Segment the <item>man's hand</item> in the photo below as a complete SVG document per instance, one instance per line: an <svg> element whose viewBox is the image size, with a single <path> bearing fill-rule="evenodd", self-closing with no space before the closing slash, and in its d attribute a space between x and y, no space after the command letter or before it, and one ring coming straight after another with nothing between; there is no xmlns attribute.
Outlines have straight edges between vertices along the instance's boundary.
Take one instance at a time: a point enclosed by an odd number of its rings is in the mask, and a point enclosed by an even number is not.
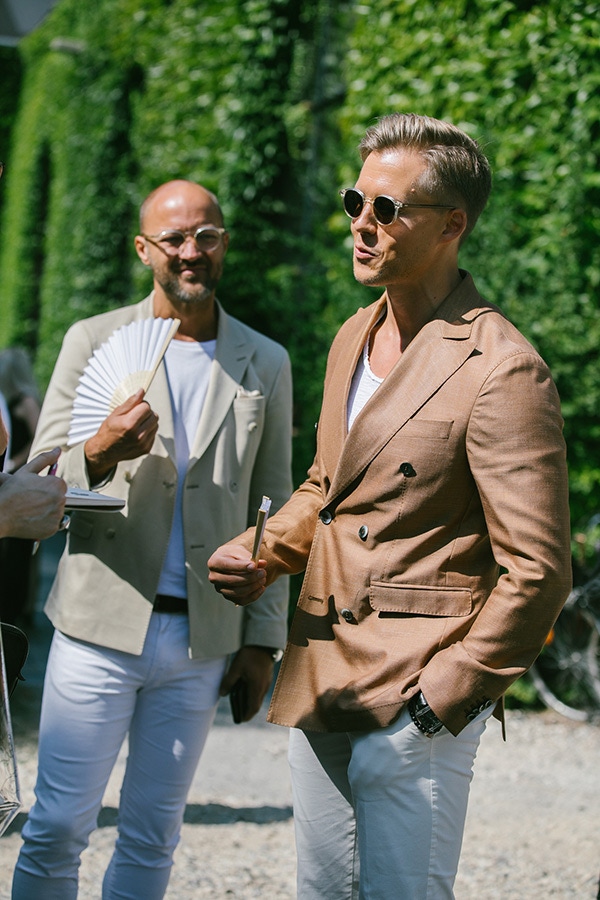
<svg viewBox="0 0 600 900"><path fill-rule="evenodd" d="M258 599L265 590L266 572L266 560L259 560L256 564L252 561L250 552L244 546L233 544L226 544L217 549L208 560L209 580L218 592L222 594L224 598L237 605L242 606L248 605Z"/></svg>
<svg viewBox="0 0 600 900"><path fill-rule="evenodd" d="M121 460L135 459L151 451L158 428L158 418L144 398L144 391L140 389L112 412L104 421L95 436L89 439L85 445L85 453L90 481L91 485L100 483Z"/></svg>
<svg viewBox="0 0 600 900"><path fill-rule="evenodd" d="M67 486L63 479L55 476L40 476L39 473L55 463L60 455L60 448L39 455L12 475L0 475L0 536L7 536L39 540L50 536L58 530L64 511Z"/></svg>
<svg viewBox="0 0 600 900"><path fill-rule="evenodd" d="M248 702L242 721L249 721L259 710L263 700L272 682L274 665L271 655L262 648L249 645L241 648L234 658L221 683L220 690L220 696L227 695L239 678L246 682Z"/></svg>

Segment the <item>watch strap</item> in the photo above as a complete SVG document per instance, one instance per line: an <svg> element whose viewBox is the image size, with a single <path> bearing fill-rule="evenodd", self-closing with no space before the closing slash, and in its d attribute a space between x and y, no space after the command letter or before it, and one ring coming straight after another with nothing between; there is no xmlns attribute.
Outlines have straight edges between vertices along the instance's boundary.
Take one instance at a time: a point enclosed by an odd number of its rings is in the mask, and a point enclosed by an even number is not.
<svg viewBox="0 0 600 900"><path fill-rule="evenodd" d="M412 697L408 704L408 708L412 721L421 732L430 737L440 731L443 726L443 724L430 707L421 691Z"/></svg>

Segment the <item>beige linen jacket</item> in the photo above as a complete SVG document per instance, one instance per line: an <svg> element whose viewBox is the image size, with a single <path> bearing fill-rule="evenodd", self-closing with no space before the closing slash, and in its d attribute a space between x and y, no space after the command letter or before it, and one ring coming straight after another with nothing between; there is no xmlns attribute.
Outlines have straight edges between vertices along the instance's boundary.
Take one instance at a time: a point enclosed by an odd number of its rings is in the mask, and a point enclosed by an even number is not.
<svg viewBox="0 0 600 900"><path fill-rule="evenodd" d="M356 313L340 330L330 351L314 462L307 479L278 514L269 520L264 551L269 583L280 574L307 570L269 713L270 721L317 731L367 730L388 725L419 687L442 722L455 734L500 696L533 663L569 591L571 574L566 456L558 396L546 364L499 310L480 298L469 275L463 272L463 281L418 334L347 432L347 402L351 379L369 332L383 309L385 298ZM242 539L249 546L251 532Z"/></svg>
<svg viewBox="0 0 600 900"><path fill-rule="evenodd" d="M243 643L283 648L287 632L288 585L274 585L254 607L244 610L223 601L208 581L207 560L217 547L254 521L264 493L278 509L291 494L291 367L285 349L226 314L219 305L217 345L207 396L193 445L185 481L183 507L191 649L192 657L212 657L235 652ZM159 418L159 430L150 454L120 463L101 492L127 500L125 508L117 512L73 512L66 546L45 610L55 627L70 636L139 655L142 650L170 532L176 489L176 468L173 419L165 367L161 364L146 397ZM58 470L70 486L89 487L82 444L66 449L74 395L80 376L94 350L120 326L154 314L151 296L142 302L78 322L66 334L43 405L32 454L57 446L64 447Z"/></svg>

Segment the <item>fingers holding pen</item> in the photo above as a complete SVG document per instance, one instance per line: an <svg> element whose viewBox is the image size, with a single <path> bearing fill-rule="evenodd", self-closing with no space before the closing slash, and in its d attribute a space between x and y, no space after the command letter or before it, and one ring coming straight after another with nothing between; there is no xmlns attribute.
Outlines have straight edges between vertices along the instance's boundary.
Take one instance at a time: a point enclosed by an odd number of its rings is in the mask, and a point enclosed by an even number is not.
<svg viewBox="0 0 600 900"><path fill-rule="evenodd" d="M29 472L37 474L41 473L44 469L49 468L48 475L56 475L56 467L61 454L61 449L58 447L51 450L40 453L19 470L23 472Z"/></svg>
<svg viewBox="0 0 600 900"><path fill-rule="evenodd" d="M218 548L208 560L209 574L209 580L215 588L224 598L237 605L242 606L248 605L258 599L265 590L266 582L266 561L260 558L256 563L252 560L250 552L244 546L229 544Z"/></svg>
<svg viewBox="0 0 600 900"><path fill-rule="evenodd" d="M39 455L12 475L7 476L1 483L0 500L0 534L29 539L41 539L49 536L57 531L64 515L66 492L66 484L62 478L54 477L40 477L39 472L56 464L61 450L53 450Z"/></svg>

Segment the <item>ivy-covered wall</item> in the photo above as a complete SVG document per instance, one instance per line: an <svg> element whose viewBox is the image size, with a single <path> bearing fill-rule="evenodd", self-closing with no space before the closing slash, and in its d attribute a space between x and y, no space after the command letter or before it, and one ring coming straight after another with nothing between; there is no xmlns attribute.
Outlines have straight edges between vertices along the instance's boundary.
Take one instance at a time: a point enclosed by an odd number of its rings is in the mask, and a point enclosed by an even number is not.
<svg viewBox="0 0 600 900"><path fill-rule="evenodd" d="M21 79L21 60L17 48L13 47L0 46L0 160L6 163L7 159L12 128L17 110ZM0 190L0 212L1 214L3 196Z"/></svg>
<svg viewBox="0 0 600 900"><path fill-rule="evenodd" d="M481 141L493 165L495 181L491 203L464 248L462 261L486 296L499 304L540 350L552 367L563 401L570 460L574 523L581 524L600 508L600 373L596 356L600 340L599 279L600 132L599 3L571 0L371 0L146 0L61 0L42 27L21 44L22 78L16 119L10 133L7 175L2 185L0 268L0 344L23 343L33 351L42 386L48 379L65 330L74 319L140 298L149 288L148 276L132 250L140 201L158 183L173 177L195 178L219 194L232 238L220 296L229 310L287 345L294 364L296 404L295 481L299 481L311 459L327 345L342 319L377 295L352 281L348 220L339 208L338 189L355 181L359 167L356 142L375 117L397 109L448 118ZM0 53L2 85L15 69Z"/></svg>

